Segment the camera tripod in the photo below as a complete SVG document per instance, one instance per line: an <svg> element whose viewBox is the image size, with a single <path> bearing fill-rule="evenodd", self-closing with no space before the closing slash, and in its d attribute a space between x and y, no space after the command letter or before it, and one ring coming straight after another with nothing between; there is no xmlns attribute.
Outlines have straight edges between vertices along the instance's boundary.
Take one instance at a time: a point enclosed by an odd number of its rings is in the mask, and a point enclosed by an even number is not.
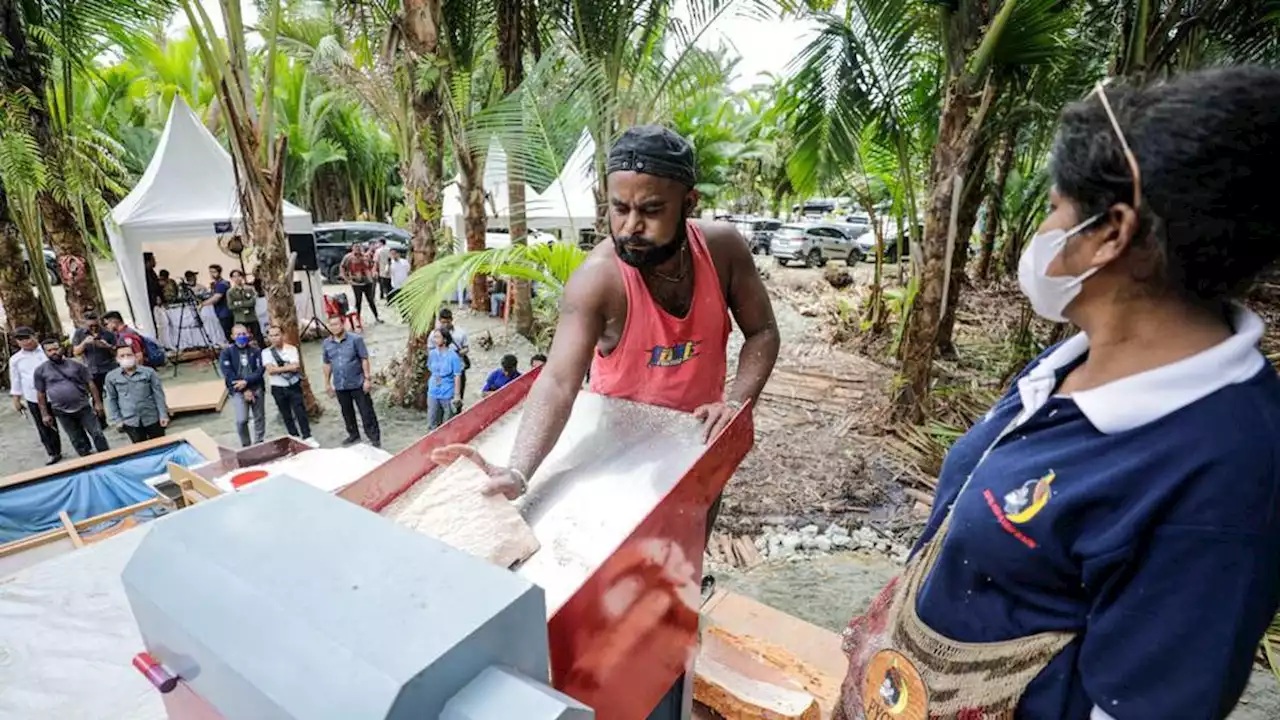
<svg viewBox="0 0 1280 720"><path fill-rule="evenodd" d="M333 336L325 323L319 319L323 314L317 310L315 294L314 294L311 271L303 271L306 283L308 295L312 313L312 317L304 324L299 328L299 342L305 337L308 331L314 327L318 339L324 336ZM323 300L319 305L323 308Z"/></svg>
<svg viewBox="0 0 1280 720"><path fill-rule="evenodd" d="M186 318L189 314L195 321L195 328L198 332L210 357L214 357L220 345L213 341L205 327L199 312L199 305L195 296L190 289L183 287L181 291L180 299L181 305L176 330L176 336L173 340L175 348L173 360L173 374L176 378L178 367L178 360L181 356L184 349L183 342L183 332ZM215 362L215 370L220 373L220 369ZM186 349L190 349L196 346L187 346Z"/></svg>

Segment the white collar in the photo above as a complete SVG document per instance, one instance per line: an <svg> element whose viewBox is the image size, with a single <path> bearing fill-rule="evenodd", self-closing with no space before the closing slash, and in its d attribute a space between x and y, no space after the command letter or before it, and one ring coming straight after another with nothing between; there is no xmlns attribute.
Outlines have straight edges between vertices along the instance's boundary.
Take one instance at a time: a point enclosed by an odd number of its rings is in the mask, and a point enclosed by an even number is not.
<svg viewBox="0 0 1280 720"><path fill-rule="evenodd" d="M1164 417L1228 385L1242 383L1255 376L1266 365L1266 359L1257 348L1265 326L1259 316L1240 305L1233 305L1231 315L1234 334L1221 343L1190 357L1087 390L1073 393L1071 398L1090 422L1102 433L1113 434L1136 428ZM1018 390L1026 415L1045 404L1057 385L1056 373L1082 356L1090 347L1085 333L1079 333L1061 344L1018 381Z"/></svg>

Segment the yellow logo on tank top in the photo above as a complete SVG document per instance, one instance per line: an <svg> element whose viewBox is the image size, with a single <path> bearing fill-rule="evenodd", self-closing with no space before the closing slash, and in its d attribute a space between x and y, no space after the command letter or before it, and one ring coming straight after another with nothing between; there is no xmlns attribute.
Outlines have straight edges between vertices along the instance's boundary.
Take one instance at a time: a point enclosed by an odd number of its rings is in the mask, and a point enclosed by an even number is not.
<svg viewBox="0 0 1280 720"><path fill-rule="evenodd" d="M1056 476L1054 471L1050 471L1038 479L1028 480L1020 487L1008 493L1004 497L1003 508L1005 515L1010 522L1017 524L1023 524L1034 518L1048 503L1052 497L1052 490L1051 486Z"/></svg>
<svg viewBox="0 0 1280 720"><path fill-rule="evenodd" d="M681 365L697 356L696 348L699 343L692 341L687 341L668 346L655 346L650 351L649 367L673 367Z"/></svg>

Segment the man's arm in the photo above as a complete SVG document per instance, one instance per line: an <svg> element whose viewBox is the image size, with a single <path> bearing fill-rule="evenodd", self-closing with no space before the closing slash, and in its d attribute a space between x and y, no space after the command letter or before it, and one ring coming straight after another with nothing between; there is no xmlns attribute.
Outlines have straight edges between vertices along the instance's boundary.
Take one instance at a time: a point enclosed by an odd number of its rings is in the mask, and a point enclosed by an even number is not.
<svg viewBox="0 0 1280 720"><path fill-rule="evenodd" d="M776 362L780 341L772 306L747 244L735 228L719 224L703 227L719 271L728 273L727 304L745 338L739 357L736 375L723 403L712 403L696 409L694 414L704 422L704 441L708 442L724 428L743 404L758 398Z"/></svg>
<svg viewBox="0 0 1280 720"><path fill-rule="evenodd" d="M602 273L592 271L590 258L584 267L570 278L561 301L560 315L552 346L546 363L528 394L509 463L511 468L521 474L526 482L532 476L555 445L564 429L606 323L604 302L606 283Z"/></svg>
<svg viewBox="0 0 1280 720"><path fill-rule="evenodd" d="M102 412L102 397L101 390L92 377L87 368L83 368L83 375L87 378L88 386L90 390L92 400L95 411Z"/></svg>
<svg viewBox="0 0 1280 720"><path fill-rule="evenodd" d="M52 418L47 401L46 392L47 385L40 368L37 369L33 377L33 383L37 393L37 403L41 413L42 419L46 421L46 425L50 424L47 421Z"/></svg>
<svg viewBox="0 0 1280 720"><path fill-rule="evenodd" d="M107 420L109 424L114 425L119 424L123 419L121 416L118 405L118 391L114 384L105 382L106 406L106 410Z"/></svg>
<svg viewBox="0 0 1280 720"><path fill-rule="evenodd" d="M10 388L10 392L15 410L22 413L25 409L25 405L22 398L23 390L21 378L17 365L11 359L9 367Z"/></svg>
<svg viewBox="0 0 1280 720"><path fill-rule="evenodd" d="M159 420L162 424L167 424L169 417L167 409L167 401L162 382L158 373L152 372L150 375L150 381L154 398L155 398L157 405Z"/></svg>
<svg viewBox="0 0 1280 720"><path fill-rule="evenodd" d="M92 342L92 337L87 332L82 335L79 329L73 335L73 345L72 349L74 357L79 357L83 355L85 346ZM80 338L78 341L74 338Z"/></svg>
<svg viewBox="0 0 1280 720"><path fill-rule="evenodd" d="M250 356L251 359L255 353L258 359L256 371L253 368L253 362L250 363L250 372L247 376L243 378L248 386L254 386L263 384L264 371L262 359L260 351L253 351Z"/></svg>

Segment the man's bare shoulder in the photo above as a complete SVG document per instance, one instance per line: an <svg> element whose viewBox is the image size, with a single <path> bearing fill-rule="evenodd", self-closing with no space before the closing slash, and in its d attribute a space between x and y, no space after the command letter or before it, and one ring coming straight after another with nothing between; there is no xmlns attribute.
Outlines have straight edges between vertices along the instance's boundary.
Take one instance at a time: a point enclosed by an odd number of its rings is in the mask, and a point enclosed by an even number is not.
<svg viewBox="0 0 1280 720"><path fill-rule="evenodd" d="M731 258L751 254L746 241L735 225L726 222L718 221L694 220L702 231L709 250L714 258Z"/></svg>
<svg viewBox="0 0 1280 720"><path fill-rule="evenodd" d="M566 304L572 303L575 310L593 307L599 309L620 293L625 296L625 285L617 265L611 240L606 239L590 250L582 264L572 275L567 283L564 296Z"/></svg>

